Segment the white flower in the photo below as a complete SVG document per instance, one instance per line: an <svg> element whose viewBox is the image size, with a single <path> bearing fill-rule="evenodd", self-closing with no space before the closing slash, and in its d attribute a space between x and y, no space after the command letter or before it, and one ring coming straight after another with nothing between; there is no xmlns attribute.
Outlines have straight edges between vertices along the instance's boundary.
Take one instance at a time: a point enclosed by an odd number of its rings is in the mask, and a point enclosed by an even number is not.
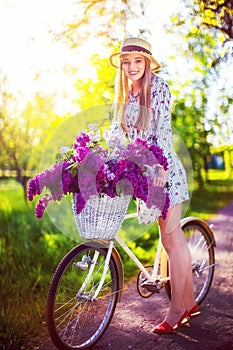
<svg viewBox="0 0 233 350"><path fill-rule="evenodd" d="M66 153L71 149L67 146L63 146L60 148L60 152L64 154L65 153Z"/></svg>
<svg viewBox="0 0 233 350"><path fill-rule="evenodd" d="M88 128L91 130L93 130L93 131L98 129L97 126L97 124L88 124Z"/></svg>
<svg viewBox="0 0 233 350"><path fill-rule="evenodd" d="M91 131L87 133L90 138L91 141L94 142L99 142L101 138L100 130L98 128L96 124L89 124L88 127Z"/></svg>

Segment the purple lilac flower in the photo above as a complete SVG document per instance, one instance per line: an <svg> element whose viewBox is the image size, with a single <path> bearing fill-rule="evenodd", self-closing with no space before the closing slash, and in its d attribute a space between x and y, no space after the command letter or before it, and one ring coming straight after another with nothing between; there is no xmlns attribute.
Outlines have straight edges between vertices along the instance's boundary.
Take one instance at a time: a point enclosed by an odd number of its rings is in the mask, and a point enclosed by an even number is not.
<svg viewBox="0 0 233 350"><path fill-rule="evenodd" d="M108 150L103 149L101 146L96 146L95 149L95 154L99 154L98 155L105 163L109 158L109 154Z"/></svg>
<svg viewBox="0 0 233 350"><path fill-rule="evenodd" d="M167 215L168 210L170 205L170 199L169 194L165 188L158 186L154 186L152 182L152 178L148 179L148 180L150 183L148 196L146 202L147 207L150 208L153 206L155 206L161 211L161 215L163 219L165 219Z"/></svg>
<svg viewBox="0 0 233 350"><path fill-rule="evenodd" d="M104 164L99 168L99 169L96 176L96 189L99 194L103 193L103 191L106 186L107 182L105 168L108 165Z"/></svg>
<svg viewBox="0 0 233 350"><path fill-rule="evenodd" d="M35 214L37 218L41 218L43 216L45 209L48 205L51 200L52 200L52 196L48 194L45 195L41 198L39 200L36 206L35 210Z"/></svg>
<svg viewBox="0 0 233 350"><path fill-rule="evenodd" d="M100 168L101 168L104 163L100 156L97 153L97 155L92 152L91 152L87 154L87 155L83 160L80 165L78 172L78 176L79 188L85 201L92 195L96 195L98 192L97 193L96 182L96 177Z"/></svg>
<svg viewBox="0 0 233 350"><path fill-rule="evenodd" d="M116 192L116 189L117 185L121 180L125 180L132 184L133 193L130 194L132 194L133 198L137 198L146 199L147 191L147 181L146 176L142 173L141 169L138 165L133 162L129 160L120 160L114 165L114 169L111 170L115 172L115 177L113 182L113 186Z"/></svg>
<svg viewBox="0 0 233 350"><path fill-rule="evenodd" d="M87 147L78 147L74 149L73 156L73 160L77 162L81 162L86 156L90 151L91 150Z"/></svg>
<svg viewBox="0 0 233 350"><path fill-rule="evenodd" d="M131 195L131 197L134 192L134 189L132 184L129 180L125 179L122 179L117 183L116 188L116 194L118 195L122 194L127 195Z"/></svg>
<svg viewBox="0 0 233 350"><path fill-rule="evenodd" d="M67 169L69 166L70 165L69 162L65 161L64 163L63 161L62 176L62 181L63 193L66 194L70 192L69 190L73 180L73 177L69 169Z"/></svg>
<svg viewBox="0 0 233 350"><path fill-rule="evenodd" d="M30 179L29 184L27 190L27 196L30 201L32 201L34 197L34 196L42 194L41 193L41 191L39 183L39 175L37 175Z"/></svg>
<svg viewBox="0 0 233 350"><path fill-rule="evenodd" d="M158 161L158 163L164 167L164 170L167 170L168 166L168 162L166 157L163 154L163 152L161 148L155 145L151 145L149 148L152 152Z"/></svg>
<svg viewBox="0 0 233 350"><path fill-rule="evenodd" d="M96 173L99 168L104 164L102 158L98 155L100 154L96 154L93 152L89 152L86 156L82 161L80 165L80 169L85 170L91 173Z"/></svg>
<svg viewBox="0 0 233 350"><path fill-rule="evenodd" d="M97 194L96 183L96 175L87 171L84 171L82 174L80 171L78 178L80 192L85 201L87 201L90 197L91 195L95 195Z"/></svg>
<svg viewBox="0 0 233 350"><path fill-rule="evenodd" d="M63 194L75 193L79 192L78 179L78 175L76 174L73 175L70 170L66 168L70 165L69 164L68 162L63 162L62 176L62 180Z"/></svg>
<svg viewBox="0 0 233 350"><path fill-rule="evenodd" d="M108 165L107 164L103 164L99 169L96 176L96 183L97 185L102 183L106 181L106 168L108 168Z"/></svg>
<svg viewBox="0 0 233 350"><path fill-rule="evenodd" d="M168 192L166 192L166 198L163 208L161 215L164 220L166 219L167 215L170 205L170 197Z"/></svg>
<svg viewBox="0 0 233 350"><path fill-rule="evenodd" d="M51 170L45 170L45 171L38 175L39 179L39 185L41 189L42 190L47 187L48 189L49 187L49 182L50 184L49 177L49 171Z"/></svg>
<svg viewBox="0 0 233 350"><path fill-rule="evenodd" d="M148 145L146 140L142 140L138 138L133 143L129 144L125 151L122 154L123 158L131 160L139 166L143 172L147 170L149 166L150 167L156 165L159 163L160 165L160 161L150 149Z"/></svg>
<svg viewBox="0 0 233 350"><path fill-rule="evenodd" d="M84 208L86 203L81 194L80 193L76 195L76 209L75 207L77 214L80 214L83 209Z"/></svg>
<svg viewBox="0 0 233 350"><path fill-rule="evenodd" d="M81 133L76 139L72 150L67 153L66 161L55 164L40 174L36 175L29 181L29 185L27 191L28 199L31 200L37 195L41 194L43 189L47 189L50 193L39 199L36 209L36 216L39 218L43 216L45 209L51 200L61 200L62 196L71 193L76 193L77 197L76 209L77 213L81 212L85 206L86 201L94 194L106 194L113 198L120 193L131 194L134 198L138 198L144 201L148 207L155 205L162 211L162 217L166 217L169 206L169 194L162 189L153 186L152 179L147 175L146 168L147 165L161 164L166 171L168 164L167 160L160 148L154 145L149 147L146 140L137 139L126 147L122 145L116 149L118 151L111 154L96 143L90 143L90 138L86 133ZM109 159L110 156L114 156L114 158Z"/></svg>
<svg viewBox="0 0 233 350"><path fill-rule="evenodd" d="M76 140L73 146L74 148L75 149L79 147L86 147L87 143L90 142L90 138L87 134L83 133L80 133L76 138Z"/></svg>
<svg viewBox="0 0 233 350"><path fill-rule="evenodd" d="M47 173L47 177L46 178L47 182L42 184L50 190L53 200L57 200L60 201L62 197L63 193L62 179L63 163L57 163L59 164L54 164L53 167L51 167Z"/></svg>

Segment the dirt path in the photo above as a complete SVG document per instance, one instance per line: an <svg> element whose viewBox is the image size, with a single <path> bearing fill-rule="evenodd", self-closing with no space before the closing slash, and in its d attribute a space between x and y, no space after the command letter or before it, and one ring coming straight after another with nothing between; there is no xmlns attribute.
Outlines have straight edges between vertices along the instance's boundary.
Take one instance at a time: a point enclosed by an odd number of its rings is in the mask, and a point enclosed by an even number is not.
<svg viewBox="0 0 233 350"><path fill-rule="evenodd" d="M201 306L201 316L191 320L190 325L181 327L176 333L164 335L155 335L151 331L156 324L163 320L169 305L168 299L164 289L160 294L156 294L148 299L144 299L139 296L136 290L136 285L135 281L129 284L123 294L122 302L118 304L114 317L109 328L102 339L93 348L93 350L126 350L130 349L135 350L190 350L194 349L199 350L228 350L233 349L233 200L229 206L219 211L209 222L215 226L215 235L217 246L215 252L217 262L213 283L210 291L207 297ZM48 339L45 331L45 336L34 349L43 350L55 350L55 348Z"/></svg>

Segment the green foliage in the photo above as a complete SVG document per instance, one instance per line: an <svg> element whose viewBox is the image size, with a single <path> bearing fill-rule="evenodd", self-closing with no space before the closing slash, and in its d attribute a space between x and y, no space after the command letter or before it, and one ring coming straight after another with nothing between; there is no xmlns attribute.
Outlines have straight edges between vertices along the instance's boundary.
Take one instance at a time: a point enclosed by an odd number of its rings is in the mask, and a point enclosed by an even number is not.
<svg viewBox="0 0 233 350"><path fill-rule="evenodd" d="M23 194L22 187L13 181L8 182L2 181L0 184L1 195L0 210L1 221L0 228L0 252L1 256L0 273L1 277L0 282L0 298L1 302L0 317L0 339L3 339L3 344L0 340L0 347L7 350L11 345L15 349L21 345L25 344L28 337L36 335L41 322L45 321L45 306L46 296L50 280L55 267L61 258L74 244L65 237L58 233L48 219L41 221L37 220L34 216L34 205L25 205L23 198Z"/></svg>
<svg viewBox="0 0 233 350"><path fill-rule="evenodd" d="M92 64L96 71L96 78L94 79L77 80L75 86L77 87L78 95L78 103L82 111L83 110L95 106L112 103L113 99L114 91L114 87L115 71L110 65L108 59L99 57L98 55L93 55L91 59Z"/></svg>
<svg viewBox="0 0 233 350"><path fill-rule="evenodd" d="M232 1L216 0L211 1L207 0L194 0L194 4L196 4L196 8L195 14L200 13L202 20L202 25L209 27L214 28L221 31L230 38L233 39L233 34L232 30L233 22L233 6Z"/></svg>
<svg viewBox="0 0 233 350"><path fill-rule="evenodd" d="M18 106L13 112L10 107L13 103L17 105L15 99L11 96L4 96L3 106L0 109L0 121L1 139L0 143L2 155L0 159L0 169L2 172L1 176L4 176L6 171L16 173L18 182L23 186L25 193L26 191L26 184L28 176L34 169L38 169L38 165L40 162L40 156L47 139L52 133L55 127L61 123L61 118L52 112L53 101L50 97L44 98L40 96L35 96L34 100L22 111L18 110Z"/></svg>
<svg viewBox="0 0 233 350"><path fill-rule="evenodd" d="M204 101L199 108L196 102L198 98L202 99L206 98L199 95L200 90L192 90L191 95L186 95L184 99L179 99L175 102L174 107L172 113L172 117L173 125L179 133L181 137L184 141L187 148L190 156L192 160L192 164L194 172L194 177L198 182L200 187L202 186L207 176L207 160L210 153L210 146L207 140L207 133L205 129L204 119L203 112L203 107ZM203 179L201 173L202 168L206 172Z"/></svg>
<svg viewBox="0 0 233 350"><path fill-rule="evenodd" d="M148 231L144 228L142 236L137 234L137 238L127 243L129 247L134 253L141 262L146 266L151 265L154 260L155 250L157 248L158 238L159 236L158 227L156 223L148 229ZM121 247L117 247L122 259L124 268L125 279L127 280L131 278L138 273L138 269L136 265L132 261ZM136 227L139 232L140 228L137 223Z"/></svg>
<svg viewBox="0 0 233 350"><path fill-rule="evenodd" d="M129 21L135 21L139 19L145 18L145 9L146 3L140 1L139 3L134 0L117 0L113 1L105 0L92 0L88 1L82 0L77 2L77 12L79 15L74 17L73 21L67 24L61 34L63 40L65 39L73 49L87 42L89 39L102 40L107 44L119 43L119 38L123 38L126 34L126 26ZM137 31L135 35L139 35L149 31L148 27L136 26L135 25L134 32Z"/></svg>
<svg viewBox="0 0 233 350"><path fill-rule="evenodd" d="M233 33L232 29L233 25L233 8L232 1L216 0L211 1L207 0L183 0L185 7L185 11L173 15L171 19L172 29L173 33L178 28L179 33L185 36L188 43L194 38L200 38L204 36L208 37L209 44L202 46L198 51L202 52L203 57L208 57L208 65L214 67L221 62L230 58L232 49L230 44L226 46L226 42L233 39Z"/></svg>
<svg viewBox="0 0 233 350"><path fill-rule="evenodd" d="M201 190L197 188L194 190L191 201L188 211L186 215L191 215L198 216L207 221L216 211L229 204L229 203L233 198L233 174L228 171L218 170L209 170L209 179L208 186Z"/></svg>
<svg viewBox="0 0 233 350"><path fill-rule="evenodd" d="M189 1L184 1L187 5L187 11L190 15L180 13L173 16L170 30L173 34L177 32L176 40L180 37L180 45L177 45L177 56L184 57L187 67L187 75L184 81L181 81L180 71L177 72L177 81L171 81L172 92L175 97L174 107L172 114L174 125L181 135L187 147L192 160L195 180L197 180L201 189L208 182L208 158L210 154L211 143L219 144L223 143L229 145L233 130L232 125L228 122L231 111L231 84L228 88L226 81L221 75L221 70L225 67L223 63L218 65L215 64L217 60L226 54L221 51L227 49L222 47L224 37L222 33L213 29L202 25L201 19L202 14L194 4L207 3L206 1ZM219 2L213 2L213 7ZM194 11L195 15L189 13Z"/></svg>

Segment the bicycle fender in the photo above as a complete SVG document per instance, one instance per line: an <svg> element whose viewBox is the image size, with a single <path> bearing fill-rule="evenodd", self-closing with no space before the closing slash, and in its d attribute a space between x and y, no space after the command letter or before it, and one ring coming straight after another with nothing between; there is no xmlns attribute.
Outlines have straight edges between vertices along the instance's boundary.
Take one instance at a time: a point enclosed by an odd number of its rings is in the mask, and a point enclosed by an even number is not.
<svg viewBox="0 0 233 350"><path fill-rule="evenodd" d="M181 220L181 227L182 227L186 224L190 222L198 223L203 226L205 230L209 233L211 240L212 244L213 242L214 247L216 247L216 243L213 231L207 223L206 221L198 217L194 217L190 216L191 217L186 217L182 219Z"/></svg>

